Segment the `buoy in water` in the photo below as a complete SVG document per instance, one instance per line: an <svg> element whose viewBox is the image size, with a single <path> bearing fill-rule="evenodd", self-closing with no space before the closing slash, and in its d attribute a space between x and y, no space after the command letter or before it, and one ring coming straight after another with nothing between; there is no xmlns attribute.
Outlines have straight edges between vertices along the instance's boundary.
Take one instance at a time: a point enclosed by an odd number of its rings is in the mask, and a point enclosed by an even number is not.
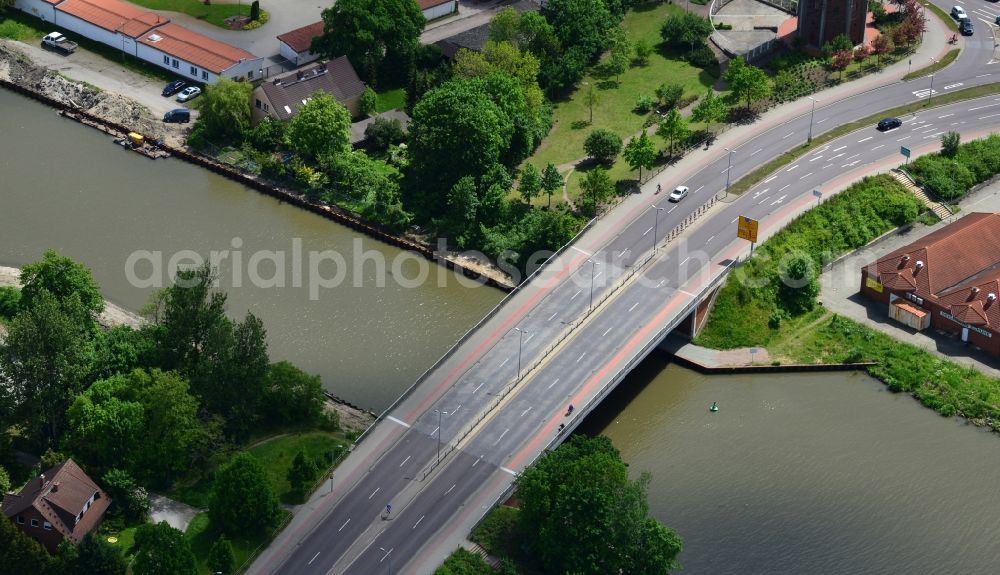
<svg viewBox="0 0 1000 575"><path fill-rule="evenodd" d="M713 402L713 403L710 408L710 412L717 412L719 409L717 405L717 402Z"/></svg>

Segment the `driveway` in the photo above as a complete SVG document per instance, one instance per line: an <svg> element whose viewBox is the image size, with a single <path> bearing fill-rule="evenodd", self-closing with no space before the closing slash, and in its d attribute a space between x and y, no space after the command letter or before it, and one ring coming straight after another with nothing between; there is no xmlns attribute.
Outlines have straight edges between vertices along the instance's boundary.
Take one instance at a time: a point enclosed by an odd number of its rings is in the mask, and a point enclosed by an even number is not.
<svg viewBox="0 0 1000 575"><path fill-rule="evenodd" d="M995 182L966 197L960 204L961 211L944 221L933 226L915 224L910 230L889 235L835 263L821 278L821 302L828 309L905 342L919 347L962 365L969 365L989 376L1000 378L1000 360L965 345L950 334L939 333L932 329L919 332L889 318L885 305L868 299L860 294L860 271L863 266L948 224L967 214L975 212L1000 212L1000 182Z"/></svg>
<svg viewBox="0 0 1000 575"><path fill-rule="evenodd" d="M168 498L154 493L150 493L151 510L150 519L153 524L165 521L171 526L183 532L187 528L191 521L201 510Z"/></svg>

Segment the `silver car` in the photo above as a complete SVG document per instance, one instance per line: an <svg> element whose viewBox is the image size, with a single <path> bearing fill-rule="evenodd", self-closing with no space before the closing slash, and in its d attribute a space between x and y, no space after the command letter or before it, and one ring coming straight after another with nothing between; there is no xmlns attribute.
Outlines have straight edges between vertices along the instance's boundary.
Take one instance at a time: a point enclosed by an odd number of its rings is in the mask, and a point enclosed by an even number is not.
<svg viewBox="0 0 1000 575"><path fill-rule="evenodd" d="M689 192L689 188L686 186L677 186L670 194L668 199L672 202L678 202L687 196Z"/></svg>
<svg viewBox="0 0 1000 575"><path fill-rule="evenodd" d="M195 86L191 86L186 88L177 96L176 101L181 102L186 102L196 97L201 93L201 89Z"/></svg>

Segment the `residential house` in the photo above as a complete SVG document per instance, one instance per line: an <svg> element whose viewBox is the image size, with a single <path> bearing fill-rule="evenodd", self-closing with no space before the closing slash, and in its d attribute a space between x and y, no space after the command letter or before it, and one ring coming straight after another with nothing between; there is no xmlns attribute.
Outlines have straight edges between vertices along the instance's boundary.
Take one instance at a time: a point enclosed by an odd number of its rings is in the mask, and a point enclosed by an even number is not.
<svg viewBox="0 0 1000 575"><path fill-rule="evenodd" d="M416 1L424 16L429 21L457 12L458 8L458 0L416 0Z"/></svg>
<svg viewBox="0 0 1000 575"><path fill-rule="evenodd" d="M289 120L317 92L326 92L347 108L353 117L360 116L360 99L366 88L346 57L342 56L329 62L322 62L306 68L280 76L263 83L252 92L251 99L252 122L255 124L265 117L280 120Z"/></svg>
<svg viewBox="0 0 1000 575"><path fill-rule="evenodd" d="M277 36L280 55L297 67L317 59L319 55L310 51L312 39L323 34L324 22L319 21Z"/></svg>
<svg viewBox="0 0 1000 575"><path fill-rule="evenodd" d="M3 495L2 510L4 515L29 536L39 542L53 553L64 539L77 545L85 535L97 527L111 502L110 498L96 483L92 481L71 458L63 463L46 471L37 478L32 480L18 493Z"/></svg>

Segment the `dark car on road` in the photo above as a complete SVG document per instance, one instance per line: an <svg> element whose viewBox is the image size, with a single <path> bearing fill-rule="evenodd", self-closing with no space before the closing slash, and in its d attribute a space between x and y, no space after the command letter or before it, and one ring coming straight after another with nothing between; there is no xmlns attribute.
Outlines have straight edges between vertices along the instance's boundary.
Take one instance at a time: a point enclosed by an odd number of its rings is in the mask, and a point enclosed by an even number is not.
<svg viewBox="0 0 1000 575"><path fill-rule="evenodd" d="M171 82L165 86L162 92L162 96L167 97L174 95L186 86L185 82L181 80L176 80Z"/></svg>
<svg viewBox="0 0 1000 575"><path fill-rule="evenodd" d="M970 36L973 35L974 30L972 20L967 18L959 21L959 30L962 35Z"/></svg>
<svg viewBox="0 0 1000 575"><path fill-rule="evenodd" d="M886 131L900 127L902 125L902 121L897 118L884 118L877 124L877 129L881 131Z"/></svg>

